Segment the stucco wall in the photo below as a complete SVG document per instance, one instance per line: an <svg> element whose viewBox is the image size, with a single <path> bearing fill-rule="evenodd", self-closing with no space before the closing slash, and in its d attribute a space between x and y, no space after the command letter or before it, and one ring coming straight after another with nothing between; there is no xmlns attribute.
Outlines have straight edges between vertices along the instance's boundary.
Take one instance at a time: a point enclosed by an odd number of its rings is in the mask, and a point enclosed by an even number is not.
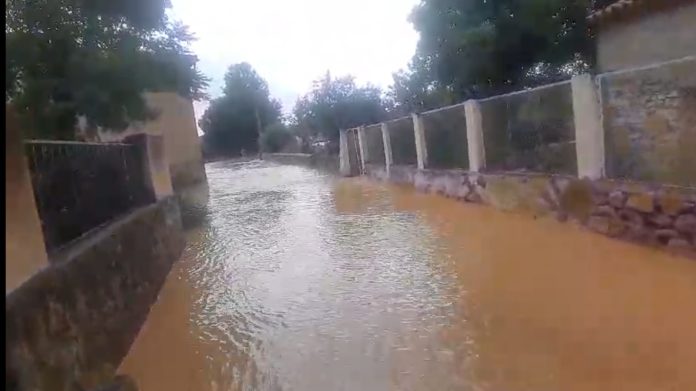
<svg viewBox="0 0 696 391"><path fill-rule="evenodd" d="M48 264L43 235L34 197L31 180L24 152L20 130L13 112L6 106L6 221L5 225L6 245L5 267L6 275L6 293L18 286L32 275Z"/></svg>
<svg viewBox="0 0 696 391"><path fill-rule="evenodd" d="M696 56L661 64L651 67L605 74L598 76L602 104L606 154L606 172L608 177L640 180L691 186L696 186Z"/></svg>
<svg viewBox="0 0 696 391"><path fill-rule="evenodd" d="M201 147L196 125L193 102L174 93L166 93L146 93L145 98L148 106L160 114L156 119L143 123L136 123L125 131L117 133L111 132L100 132L100 140L105 141L111 141L120 140L133 134L143 132L155 135L163 135L165 140L165 153L170 165L170 172L172 180L172 185L175 191L206 180Z"/></svg>
<svg viewBox="0 0 696 391"><path fill-rule="evenodd" d="M76 244L58 260L31 278L21 286L6 296L6 384L10 389L25 390L89 390L104 382L112 379L119 364L128 351L147 315L171 266L181 254L184 244L178 204L172 196L132 213Z"/></svg>
<svg viewBox="0 0 696 391"><path fill-rule="evenodd" d="M647 65L679 58L696 54L696 4L688 4L669 10L651 14L643 17L635 17L625 21L599 26L597 53L597 63L600 72L604 72Z"/></svg>

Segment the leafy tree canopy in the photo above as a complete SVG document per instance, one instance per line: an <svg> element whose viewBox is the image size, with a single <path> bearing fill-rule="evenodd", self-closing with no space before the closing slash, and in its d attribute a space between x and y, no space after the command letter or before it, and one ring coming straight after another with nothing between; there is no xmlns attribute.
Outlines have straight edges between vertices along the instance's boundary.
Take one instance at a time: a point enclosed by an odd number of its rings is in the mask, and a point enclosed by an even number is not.
<svg viewBox="0 0 696 391"><path fill-rule="evenodd" d="M394 85L390 93L396 104L404 109L428 108L466 99L492 95L558 80L587 69L593 64L594 52L593 39L585 22L592 0L424 0L412 11L411 20L420 35L416 53L408 69L394 75Z"/></svg>
<svg viewBox="0 0 696 391"><path fill-rule="evenodd" d="M194 39L185 26L169 19L164 12L170 5L168 0L7 0L6 8L6 103L11 103L24 121L26 130L36 137L74 139L77 116L84 116L90 129L101 127L116 130L125 129L131 121L151 118L142 95L143 91L174 91L192 99L203 98L207 80L195 67L195 59L187 45Z"/></svg>
<svg viewBox="0 0 696 391"><path fill-rule="evenodd" d="M357 86L352 75L333 79L328 71L324 78L314 82L312 90L296 102L293 112L299 128L309 129L309 133L315 136L322 136L330 140L338 140L339 129L346 129L365 124L370 124L379 122L385 118L386 112L382 97L382 93L379 88L369 85L362 87Z"/></svg>
<svg viewBox="0 0 696 391"><path fill-rule="evenodd" d="M207 150L214 154L220 154L224 155L237 154L243 149L247 151L257 151L259 144L259 136L262 130L269 125L279 122L281 117L281 103L270 97L267 82L247 63L241 63L230 66L225 76L225 83L222 96L211 101L210 105L199 122L200 126L204 133L203 140Z"/></svg>
<svg viewBox="0 0 696 391"><path fill-rule="evenodd" d="M261 135L260 143L264 151L272 153L281 151L285 146L294 141L294 136L285 124L281 122L277 122L266 127Z"/></svg>

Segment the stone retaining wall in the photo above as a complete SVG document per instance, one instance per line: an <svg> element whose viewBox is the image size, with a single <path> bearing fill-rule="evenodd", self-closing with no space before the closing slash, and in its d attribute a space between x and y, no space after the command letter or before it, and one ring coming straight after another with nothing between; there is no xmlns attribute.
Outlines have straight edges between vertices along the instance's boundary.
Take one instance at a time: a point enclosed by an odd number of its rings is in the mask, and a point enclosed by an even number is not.
<svg viewBox="0 0 696 391"><path fill-rule="evenodd" d="M89 390L113 379L117 368L143 324L173 263L179 258L184 246L184 239L178 205L174 197L168 197L155 204L144 207L90 235L75 245L60 258L33 276L23 284L6 296L6 386L12 390Z"/></svg>
<svg viewBox="0 0 696 391"><path fill-rule="evenodd" d="M645 245L662 248L696 259L696 190L691 188L648 184L604 179L590 180L564 176L516 173L504 174L473 173L462 170L419 170L414 166L392 166L388 175L384 166L367 166L367 174L371 177L396 183L414 186L419 191L438 194L465 202L489 204L502 210L528 213L536 217L551 216L561 221L574 221L595 232Z"/></svg>

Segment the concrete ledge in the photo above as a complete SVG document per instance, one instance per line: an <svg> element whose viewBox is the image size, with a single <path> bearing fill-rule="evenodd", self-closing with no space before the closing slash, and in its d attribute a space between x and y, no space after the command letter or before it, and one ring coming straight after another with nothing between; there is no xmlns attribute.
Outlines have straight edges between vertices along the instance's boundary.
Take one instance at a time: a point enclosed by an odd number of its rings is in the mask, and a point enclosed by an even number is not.
<svg viewBox="0 0 696 391"><path fill-rule="evenodd" d="M91 389L113 379L116 370L144 322L173 263L179 258L185 243L177 201L169 196L155 204L139 209L104 228L73 249L62 262L55 263L44 269L6 296L6 384L11 389L36 390L62 390Z"/></svg>
<svg viewBox="0 0 696 391"><path fill-rule="evenodd" d="M464 202L487 204L502 210L526 213L536 217L549 216L562 221L573 221L595 232L611 237L666 250L696 259L696 188L603 179L593 180L565 176L528 173L475 173L462 170L419 170L414 166L392 166L388 174L385 167L369 166L366 174L377 179L415 187L418 191L437 194Z"/></svg>

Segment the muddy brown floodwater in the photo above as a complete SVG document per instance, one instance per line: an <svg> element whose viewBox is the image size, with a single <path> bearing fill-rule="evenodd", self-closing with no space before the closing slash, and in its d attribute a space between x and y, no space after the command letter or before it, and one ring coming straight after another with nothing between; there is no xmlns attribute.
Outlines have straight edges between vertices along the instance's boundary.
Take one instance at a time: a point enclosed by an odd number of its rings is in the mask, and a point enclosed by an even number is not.
<svg viewBox="0 0 696 391"><path fill-rule="evenodd" d="M119 371L133 376L142 391L211 390L489 390L493 391L650 390L696 390L696 262L592 234L568 224L516 215L361 179L339 179L304 168L261 162L240 163L218 162L207 165L210 194L207 215L200 226L188 232L188 247L169 275L159 298Z"/></svg>

